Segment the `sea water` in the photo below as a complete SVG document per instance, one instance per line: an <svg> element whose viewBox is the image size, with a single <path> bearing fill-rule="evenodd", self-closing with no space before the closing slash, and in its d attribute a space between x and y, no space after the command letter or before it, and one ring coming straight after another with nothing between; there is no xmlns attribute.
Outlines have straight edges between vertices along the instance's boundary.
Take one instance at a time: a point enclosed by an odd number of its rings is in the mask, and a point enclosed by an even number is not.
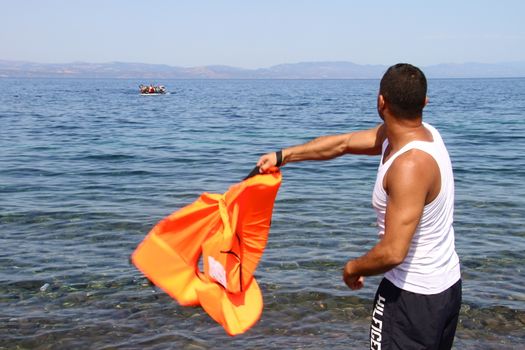
<svg viewBox="0 0 525 350"><path fill-rule="evenodd" d="M376 110L378 80L161 80L171 94L155 96L138 95L139 80L0 79L0 349L115 349L366 349L372 299L381 277L367 278L363 290L351 291L342 283L341 272L346 260L362 255L377 242L374 212L370 204L378 157L346 156L331 161L294 163L282 168L283 182L277 197L268 244L256 273L266 303L260 321L245 334L230 338L200 307L182 307L162 291L149 285L139 271L127 262L131 252L161 218L193 201L203 192L222 193L249 173L261 154L313 139L318 135L341 133L375 126L379 121ZM455 343L455 349L514 349L525 344L525 79L430 80L425 119L440 130L451 155L456 179L455 244L462 263L463 303Z"/></svg>

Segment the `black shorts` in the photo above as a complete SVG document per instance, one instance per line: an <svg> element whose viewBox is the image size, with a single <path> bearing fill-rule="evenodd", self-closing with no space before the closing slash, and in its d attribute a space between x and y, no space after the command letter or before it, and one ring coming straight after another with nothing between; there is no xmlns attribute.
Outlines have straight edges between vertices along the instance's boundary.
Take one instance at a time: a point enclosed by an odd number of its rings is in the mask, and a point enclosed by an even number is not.
<svg viewBox="0 0 525 350"><path fill-rule="evenodd" d="M401 349L405 350L416 349L451 349L455 334L461 303L461 279L448 289L438 294L425 295L409 292L398 288L388 280L384 278L380 284L375 297L370 330L370 349Z"/></svg>

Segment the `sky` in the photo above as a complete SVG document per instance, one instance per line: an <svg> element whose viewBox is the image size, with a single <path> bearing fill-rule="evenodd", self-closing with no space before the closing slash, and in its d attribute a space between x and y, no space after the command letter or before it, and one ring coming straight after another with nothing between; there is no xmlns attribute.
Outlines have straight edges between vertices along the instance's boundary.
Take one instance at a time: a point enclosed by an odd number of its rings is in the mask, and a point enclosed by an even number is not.
<svg viewBox="0 0 525 350"><path fill-rule="evenodd" d="M186 67L210 65L225 65L246 68L264 68L283 63L322 61L346 61L361 64L389 65L400 61L423 66L444 63L465 63L469 62L492 63L525 61L525 0L441 0L437 1L337 0L191 0L141 0L0 0L0 59L50 63L84 62L101 63L118 61L165 64Z"/></svg>

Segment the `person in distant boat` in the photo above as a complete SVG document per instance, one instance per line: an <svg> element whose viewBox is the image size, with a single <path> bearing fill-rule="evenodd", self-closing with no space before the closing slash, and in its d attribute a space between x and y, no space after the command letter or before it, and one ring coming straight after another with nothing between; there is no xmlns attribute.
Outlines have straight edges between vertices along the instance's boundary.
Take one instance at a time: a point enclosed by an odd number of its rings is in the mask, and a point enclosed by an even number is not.
<svg viewBox="0 0 525 350"><path fill-rule="evenodd" d="M377 101L377 109L382 123L371 129L343 134L320 137L309 142L263 155L257 162L261 172L266 172L271 166L281 166L288 163L310 160L327 160L347 154L359 154L381 156L375 185L373 191L372 202L377 214L379 241L365 254L346 263L343 270L343 279L349 288L356 290L364 287L364 276L384 274L375 296L369 336L371 349L450 349L453 343L461 304L461 282L459 258L455 250L453 222L454 192L454 182L450 158L442 138L436 129L422 120L423 109L427 102L427 82L422 70L409 64L396 64L388 69L381 79Z"/></svg>
<svg viewBox="0 0 525 350"><path fill-rule="evenodd" d="M155 93L155 88L154 86L150 84L148 92L151 93Z"/></svg>

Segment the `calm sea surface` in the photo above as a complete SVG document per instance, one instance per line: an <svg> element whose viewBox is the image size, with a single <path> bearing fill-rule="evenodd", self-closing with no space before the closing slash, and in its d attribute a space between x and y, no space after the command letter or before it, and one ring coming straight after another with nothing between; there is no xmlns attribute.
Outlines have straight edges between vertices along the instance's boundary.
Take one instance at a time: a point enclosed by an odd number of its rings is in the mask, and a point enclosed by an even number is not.
<svg viewBox="0 0 525 350"><path fill-rule="evenodd" d="M265 307L260 321L244 335L230 337L200 308L182 307L160 290L150 287L140 272L127 262L130 254L158 220L194 200L203 192L224 192L252 169L261 154L327 134L373 127L379 121L375 108L378 80L302 81L162 81L172 93L164 96L139 96L136 80L0 79L0 349L366 349L372 299L380 277L368 278L363 290L353 293L341 282L341 268L348 259L361 255L376 242L375 215L370 203L378 157L348 156L327 162L293 163L283 168L283 183L277 197L269 242L256 274L263 292ZM470 80L430 80L425 119L440 130L451 153L456 179L456 247L462 263L463 304L455 349L517 349L525 342L525 79L474 79Z"/></svg>

